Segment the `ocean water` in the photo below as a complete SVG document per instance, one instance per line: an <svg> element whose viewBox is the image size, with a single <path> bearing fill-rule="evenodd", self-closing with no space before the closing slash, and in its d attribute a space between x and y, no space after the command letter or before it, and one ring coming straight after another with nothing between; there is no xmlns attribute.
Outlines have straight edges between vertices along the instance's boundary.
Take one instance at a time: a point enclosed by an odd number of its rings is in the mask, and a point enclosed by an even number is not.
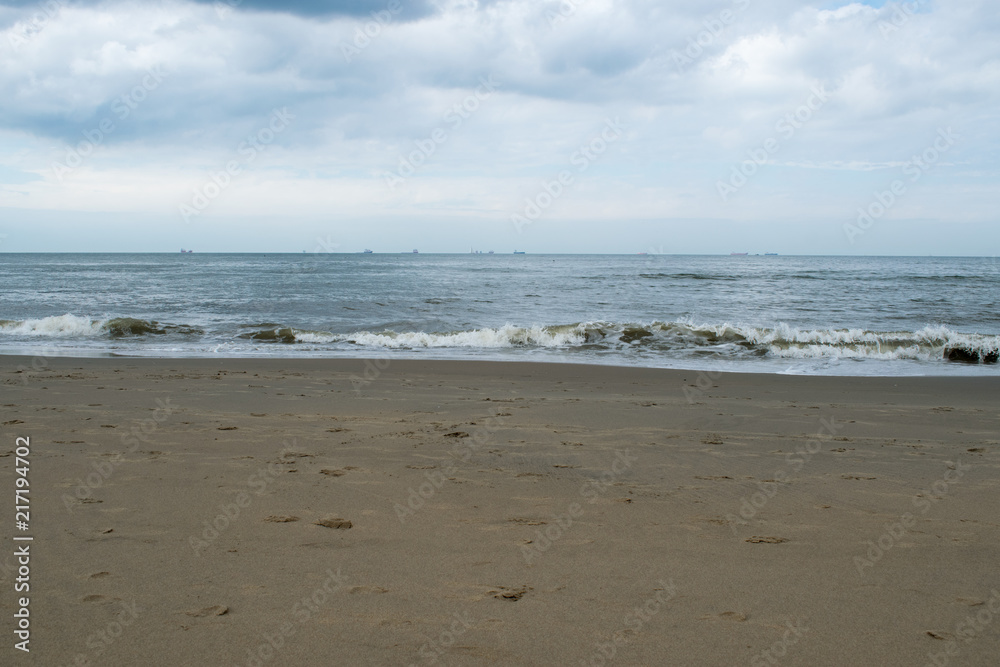
<svg viewBox="0 0 1000 667"><path fill-rule="evenodd" d="M554 361L712 370L837 375L971 375L1000 373L1000 364L948 362L944 351L958 347L986 356L1000 348L1000 262L995 258L610 255L257 254L12 254L0 255L0 354L83 356L106 355L192 357L385 357Z"/></svg>

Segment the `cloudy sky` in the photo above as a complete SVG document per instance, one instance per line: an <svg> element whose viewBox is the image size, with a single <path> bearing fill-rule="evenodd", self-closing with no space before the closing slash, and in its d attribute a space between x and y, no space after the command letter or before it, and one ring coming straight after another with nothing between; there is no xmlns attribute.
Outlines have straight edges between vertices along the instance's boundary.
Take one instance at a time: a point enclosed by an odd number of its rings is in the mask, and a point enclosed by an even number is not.
<svg viewBox="0 0 1000 667"><path fill-rule="evenodd" d="M852 2L772 0L535 0L181 1L0 0L0 252L5 251L360 251L463 251L727 253L733 251L821 254L999 254L1000 14L991 0Z"/></svg>

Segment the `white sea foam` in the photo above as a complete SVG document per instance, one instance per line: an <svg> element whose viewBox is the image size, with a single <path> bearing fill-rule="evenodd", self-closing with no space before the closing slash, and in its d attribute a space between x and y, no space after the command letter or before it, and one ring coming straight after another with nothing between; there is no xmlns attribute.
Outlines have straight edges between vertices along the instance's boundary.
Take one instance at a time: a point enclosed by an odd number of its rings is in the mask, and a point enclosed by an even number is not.
<svg viewBox="0 0 1000 667"><path fill-rule="evenodd" d="M343 336L328 333L318 332L310 332L296 331L294 333L296 342L311 344L316 344L320 345L338 342L343 340Z"/></svg>
<svg viewBox="0 0 1000 667"><path fill-rule="evenodd" d="M524 347L569 348L589 343L606 346L637 345L664 351L683 349L692 350L707 347L737 355L742 351L762 350L775 357L797 359L822 358L892 360L897 359L930 360L940 359L947 347L986 351L1000 349L1000 336L960 333L941 325L929 326L914 332L877 332L860 329L800 329L782 323L773 328L740 326L728 323L695 325L689 322L634 324L590 322L571 325L518 327L510 324L499 327L444 333L414 332L362 332L339 336L296 336L302 342L323 342L346 341L362 346L392 348L502 348Z"/></svg>
<svg viewBox="0 0 1000 667"><path fill-rule="evenodd" d="M103 328L107 321L88 318L69 314L19 321L6 321L0 322L0 333L11 335L37 337L59 337L64 338L101 336L104 332Z"/></svg>
<svg viewBox="0 0 1000 667"><path fill-rule="evenodd" d="M580 324L564 332L561 327L552 328L539 326L521 327L507 324L497 328L486 328L455 332L443 333L411 332L383 332L379 333L365 332L344 336L343 340L366 346L393 348L444 348L451 347L474 348L502 348L526 346L557 347L582 344L585 335Z"/></svg>
<svg viewBox="0 0 1000 667"><path fill-rule="evenodd" d="M365 331L338 333L282 327L249 333L213 333L269 343L300 344L322 348L351 346L398 349L483 349L542 348L570 351L582 349L627 351L631 347L649 354L667 357L710 351L715 357L736 359L762 355L782 359L813 359L904 360L935 361L943 359L945 350L955 348L983 354L1000 349L1000 336L957 332L942 324L928 325L916 331L879 332L862 329L821 329L797 328L781 322L771 328L730 323L697 323L685 321L633 323L594 321L568 324L519 326L514 324L446 332L410 331ZM148 338L147 334L162 334L167 330L191 336L192 343L206 334L203 330L183 325L164 325L131 318L100 319L70 314L22 321L0 320L0 336L30 338L91 339L110 336Z"/></svg>

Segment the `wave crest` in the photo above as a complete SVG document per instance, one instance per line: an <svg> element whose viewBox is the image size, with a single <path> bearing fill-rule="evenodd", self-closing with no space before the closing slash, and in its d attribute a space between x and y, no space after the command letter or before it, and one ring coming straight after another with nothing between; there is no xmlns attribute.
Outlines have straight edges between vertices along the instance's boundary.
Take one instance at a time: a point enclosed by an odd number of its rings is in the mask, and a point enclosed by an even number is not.
<svg viewBox="0 0 1000 667"><path fill-rule="evenodd" d="M515 324L453 331L357 331L342 333L304 329L278 323L262 323L212 331L212 339L240 339L257 343L339 348L444 349L451 348L506 349L529 348L555 349L566 352L620 352L633 351L647 357L746 359L756 357L799 359L826 359L952 361L995 363L1000 355L1000 336L958 332L943 325L931 325L915 331L880 332L857 328L829 329L796 328L782 322L772 327L749 326L730 323L698 324L691 321L623 322L593 321L567 324L520 326ZM97 319L68 314L30 320L0 320L0 335L25 338L43 337L68 339L149 338L173 334L200 340L207 335L198 327L127 317Z"/></svg>
<svg viewBox="0 0 1000 667"><path fill-rule="evenodd" d="M601 349L633 348L650 352L710 355L731 358L758 356L797 359L820 358L892 360L896 359L933 360L948 358L949 350L967 350L985 360L994 358L1000 348L1000 336L960 333L943 326L926 327L915 332L879 332L862 329L801 329L782 324L772 328L743 326L728 323L699 325L688 322L656 322L648 324L601 322L589 322L566 325L521 327L509 324L500 327L441 333L417 332L360 332L352 334L299 337L296 342L347 342L362 346L394 348L445 348L449 347L508 348L523 347Z"/></svg>
<svg viewBox="0 0 1000 667"><path fill-rule="evenodd" d="M153 335L161 335L171 333L194 335L204 333L201 329L184 325L162 324L156 321L127 317L107 319L96 319L68 314L25 320L0 320L0 333L17 336L64 338L92 338L109 336L114 338Z"/></svg>

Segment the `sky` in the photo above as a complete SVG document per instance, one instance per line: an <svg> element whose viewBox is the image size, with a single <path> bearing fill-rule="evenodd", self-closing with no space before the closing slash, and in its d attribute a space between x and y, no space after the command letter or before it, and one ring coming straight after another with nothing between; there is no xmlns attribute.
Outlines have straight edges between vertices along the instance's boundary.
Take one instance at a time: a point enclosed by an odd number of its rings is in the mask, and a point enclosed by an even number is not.
<svg viewBox="0 0 1000 667"><path fill-rule="evenodd" d="M285 1L0 0L0 252L176 252L182 247L201 252L397 252L418 248L422 252L722 253L964 255L1000 255L1000 14L989 0L845 3L762 0L433 0Z"/></svg>

